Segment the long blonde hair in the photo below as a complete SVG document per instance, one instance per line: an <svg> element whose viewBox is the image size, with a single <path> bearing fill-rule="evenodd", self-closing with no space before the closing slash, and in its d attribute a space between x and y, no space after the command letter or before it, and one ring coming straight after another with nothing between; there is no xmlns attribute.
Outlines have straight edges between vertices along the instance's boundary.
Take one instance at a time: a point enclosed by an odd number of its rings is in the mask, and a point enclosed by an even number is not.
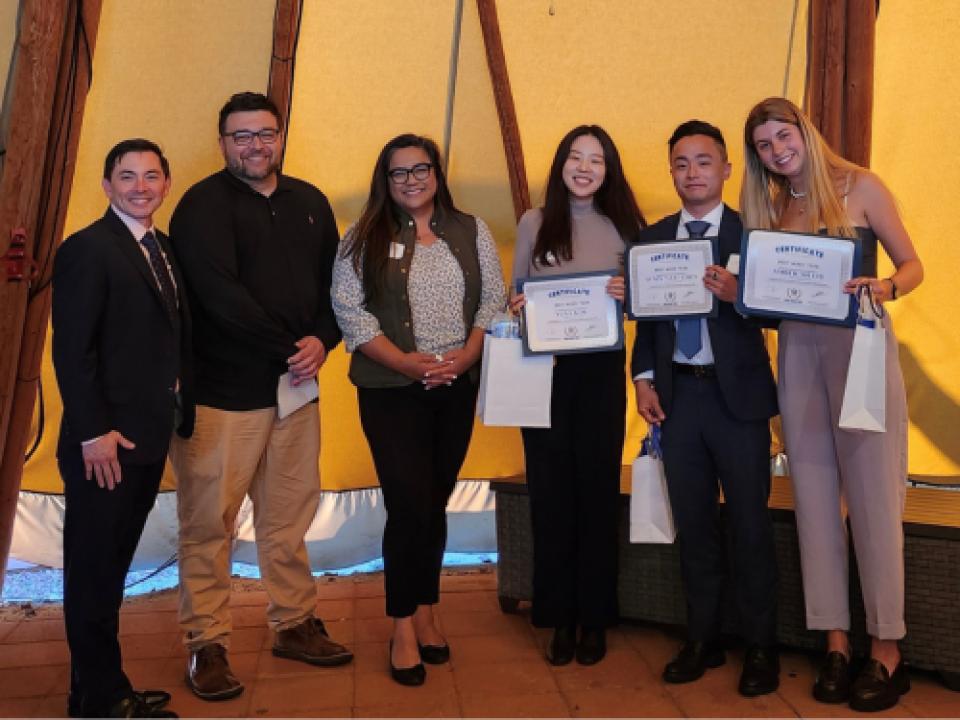
<svg viewBox="0 0 960 720"><path fill-rule="evenodd" d="M860 167L844 159L833 151L807 116L793 102L781 97L770 97L757 104L749 113L744 128L744 146L745 168L740 198L741 212L746 226L752 228L773 229L777 227L789 200L789 185L786 177L769 171L761 161L754 144L753 135L756 128L771 120L794 125L798 128L806 149L806 160L803 171L806 188L808 231L815 232L824 227L829 235L855 237L855 229L847 214L841 195L837 189L837 181L843 176L845 182L850 182Z"/></svg>

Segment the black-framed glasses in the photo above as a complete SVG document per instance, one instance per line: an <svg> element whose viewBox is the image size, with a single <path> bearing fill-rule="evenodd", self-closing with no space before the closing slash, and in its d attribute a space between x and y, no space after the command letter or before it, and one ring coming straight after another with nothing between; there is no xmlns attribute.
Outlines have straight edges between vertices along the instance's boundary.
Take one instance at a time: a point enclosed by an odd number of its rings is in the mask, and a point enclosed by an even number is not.
<svg viewBox="0 0 960 720"><path fill-rule="evenodd" d="M433 167L432 163L418 163L409 168L401 167L397 167L389 170L387 174L393 183L399 185L404 184L408 181L411 174L415 180L422 181L428 178Z"/></svg>
<svg viewBox="0 0 960 720"><path fill-rule="evenodd" d="M273 145L277 140L280 133L279 129L273 128L264 128L258 131L244 130L239 130L228 133L222 133L226 137L231 137L234 143L238 146L249 146L253 141L255 137L259 137L260 141L265 145Z"/></svg>

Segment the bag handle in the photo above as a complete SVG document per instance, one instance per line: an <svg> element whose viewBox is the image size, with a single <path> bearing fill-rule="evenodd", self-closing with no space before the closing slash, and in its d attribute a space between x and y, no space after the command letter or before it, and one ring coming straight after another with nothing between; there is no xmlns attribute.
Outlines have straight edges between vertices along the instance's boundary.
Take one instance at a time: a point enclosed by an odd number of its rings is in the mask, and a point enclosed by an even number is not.
<svg viewBox="0 0 960 720"><path fill-rule="evenodd" d="M859 306L857 324L871 329L876 326L876 320L882 319L886 313L881 304L877 304L872 289L868 282L858 286L856 295ZM872 318L867 317L866 310L868 307L874 317Z"/></svg>

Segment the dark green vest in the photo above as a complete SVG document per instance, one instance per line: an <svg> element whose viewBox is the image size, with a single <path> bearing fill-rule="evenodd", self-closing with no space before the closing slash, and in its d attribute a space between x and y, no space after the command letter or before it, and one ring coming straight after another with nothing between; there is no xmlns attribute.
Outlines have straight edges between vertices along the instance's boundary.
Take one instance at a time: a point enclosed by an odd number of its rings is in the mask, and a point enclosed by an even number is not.
<svg viewBox="0 0 960 720"><path fill-rule="evenodd" d="M412 316L407 293L407 282L416 242L416 229L414 220L407 214L398 211L398 224L394 241L404 246L403 258L388 261L384 292L367 304L365 309L376 317L384 335L403 352L416 351ZM482 286L477 246L477 220L472 216L458 212L448 213L437 207L431 219L431 228L435 235L446 242L460 266L464 279L463 316L467 335L471 331L475 315L479 306ZM369 388L401 387L415 382L408 377L372 360L358 350L352 353L349 376L354 385Z"/></svg>

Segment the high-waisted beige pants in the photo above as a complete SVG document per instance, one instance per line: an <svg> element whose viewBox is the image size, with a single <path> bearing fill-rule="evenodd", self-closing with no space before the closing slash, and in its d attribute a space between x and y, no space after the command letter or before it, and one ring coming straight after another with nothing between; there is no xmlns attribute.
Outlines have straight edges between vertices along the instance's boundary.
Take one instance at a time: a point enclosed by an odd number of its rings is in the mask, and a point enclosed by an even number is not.
<svg viewBox="0 0 960 720"><path fill-rule="evenodd" d="M907 466L907 407L895 336L888 315L884 319L886 342L886 433L842 430L838 424L854 332L851 328L786 321L779 329L779 401L794 492L800 546L807 624L811 630L849 629L848 554L845 515L849 515L865 608L867 632L878 639L899 639L905 635L904 612L903 511Z"/></svg>

